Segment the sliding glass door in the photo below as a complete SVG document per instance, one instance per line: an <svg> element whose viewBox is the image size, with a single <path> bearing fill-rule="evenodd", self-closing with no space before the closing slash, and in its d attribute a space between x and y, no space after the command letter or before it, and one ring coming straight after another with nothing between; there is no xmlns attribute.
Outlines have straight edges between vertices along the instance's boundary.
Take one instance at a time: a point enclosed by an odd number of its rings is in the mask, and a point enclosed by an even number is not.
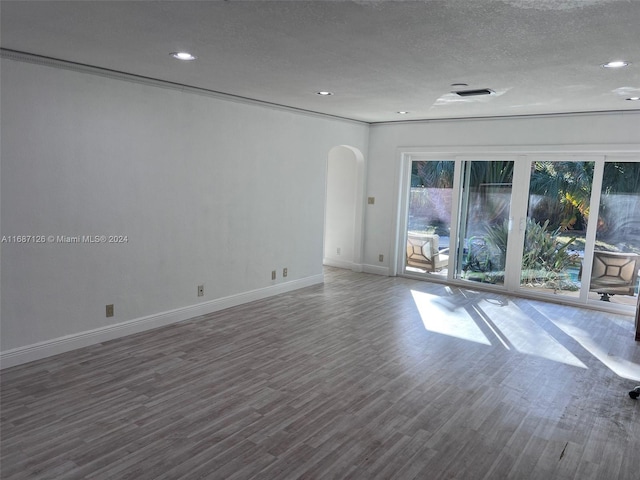
<svg viewBox="0 0 640 480"><path fill-rule="evenodd" d="M544 297L562 298L571 303L605 302L622 305L635 305L638 293L640 262L640 159L625 157L619 159L602 155L531 155L496 155L491 158L455 157L444 160L409 157L403 164L405 181L398 261L402 272L408 275L429 277L461 285L474 285Z"/></svg>
<svg viewBox="0 0 640 480"><path fill-rule="evenodd" d="M411 175L407 213L406 252L404 268L407 273L437 275L446 278L449 267L449 250L452 209L455 203L453 193L455 162L451 161L412 161L411 166Z"/></svg>
<svg viewBox="0 0 640 480"><path fill-rule="evenodd" d="M636 304L639 286L638 271L640 267L640 162L618 161L608 161L604 163L600 193L598 220L588 294L589 301L602 301L631 306Z"/></svg>
<svg viewBox="0 0 640 480"><path fill-rule="evenodd" d="M584 261L595 161L563 161L547 160L530 162L530 171L527 214L525 219L520 221L520 230L524 230L524 245L521 265L520 286L525 289L574 297L580 297L582 263Z"/></svg>
<svg viewBox="0 0 640 480"><path fill-rule="evenodd" d="M460 195L461 212L459 221L456 269L456 278L470 281L500 285L505 284L505 275L509 229L509 220L511 213L514 167L514 160L482 161L473 160L464 162L462 170L463 179Z"/></svg>

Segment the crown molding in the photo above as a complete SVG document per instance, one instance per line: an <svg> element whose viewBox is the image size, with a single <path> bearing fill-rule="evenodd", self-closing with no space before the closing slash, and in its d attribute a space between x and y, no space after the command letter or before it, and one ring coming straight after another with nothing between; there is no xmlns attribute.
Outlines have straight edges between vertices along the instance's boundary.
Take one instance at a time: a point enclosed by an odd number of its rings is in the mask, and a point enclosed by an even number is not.
<svg viewBox="0 0 640 480"><path fill-rule="evenodd" d="M359 120L302 109L265 101L225 93L203 88L158 79L74 62L13 50L0 48L0 58L78 72L100 76L108 78L151 86L170 89L214 98L222 100L262 107L314 117L342 121L362 125L369 125L369 123Z"/></svg>

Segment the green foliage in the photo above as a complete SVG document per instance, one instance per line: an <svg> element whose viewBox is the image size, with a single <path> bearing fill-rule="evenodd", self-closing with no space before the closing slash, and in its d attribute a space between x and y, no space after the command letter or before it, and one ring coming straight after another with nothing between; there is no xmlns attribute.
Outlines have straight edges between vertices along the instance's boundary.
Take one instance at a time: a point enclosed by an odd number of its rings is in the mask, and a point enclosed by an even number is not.
<svg viewBox="0 0 640 480"><path fill-rule="evenodd" d="M468 163L465 168L470 170L464 173L469 175L469 187L479 187L491 185L511 185L513 179L514 161L473 161Z"/></svg>
<svg viewBox="0 0 640 480"><path fill-rule="evenodd" d="M640 162L606 162L604 168L603 194L637 194L640 190Z"/></svg>
<svg viewBox="0 0 640 480"><path fill-rule="evenodd" d="M557 239L561 232L561 227L549 232L549 219L541 224L532 219L528 219L525 235L525 248L522 266L523 270L540 269L555 273L560 273L565 272L570 265L575 262L577 255L571 254L567 251L569 246L575 242L576 237L571 237L568 242L563 244Z"/></svg>
<svg viewBox="0 0 640 480"><path fill-rule="evenodd" d="M455 162L451 161L412 161L412 168L411 187L442 188L452 188L453 184Z"/></svg>
<svg viewBox="0 0 640 480"><path fill-rule="evenodd" d="M579 256L568 251L568 247L575 242L576 237L572 237L568 241L563 243L558 239L561 232L560 226L553 230L549 230L549 219L541 224L532 219L528 219L525 235L525 242L522 263L522 276L523 284L546 288L576 290L577 286L568 279L567 269L578 260ZM487 228L486 239L493 247L503 253L502 258L506 253L508 234L508 221L505 221L500 225Z"/></svg>
<svg viewBox="0 0 640 480"><path fill-rule="evenodd" d="M486 241L501 253L500 257L504 259L506 255L508 236L508 220L504 220L502 224L486 228ZM505 266L501 266L503 270Z"/></svg>
<svg viewBox="0 0 640 480"><path fill-rule="evenodd" d="M530 183L530 194L543 197L542 201L537 205L532 213L534 217L550 219L551 228L560 227L567 229L584 229L588 216L594 166L594 162L561 162L545 161L534 163Z"/></svg>

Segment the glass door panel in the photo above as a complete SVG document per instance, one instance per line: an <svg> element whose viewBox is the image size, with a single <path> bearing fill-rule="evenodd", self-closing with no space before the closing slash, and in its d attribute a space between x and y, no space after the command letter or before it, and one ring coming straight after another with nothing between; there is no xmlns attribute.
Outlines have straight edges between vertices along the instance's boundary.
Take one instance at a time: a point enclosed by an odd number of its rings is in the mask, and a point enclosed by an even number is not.
<svg viewBox="0 0 640 480"><path fill-rule="evenodd" d="M640 266L640 162L605 162L602 182L596 240L589 289L589 301L607 301L613 303L635 306L638 293L638 270Z"/></svg>
<svg viewBox="0 0 640 480"><path fill-rule="evenodd" d="M610 302L614 311L633 309L638 301L640 285L640 160L621 155L616 157L593 154L523 155L498 155L498 159L482 160L465 155L452 160L408 159L403 165L403 203L396 268L407 274L447 279L456 284L475 282L496 286L508 292L525 291L545 296L558 295L570 304Z"/></svg>
<svg viewBox="0 0 640 480"><path fill-rule="evenodd" d="M519 227L525 231L520 280L520 287L547 293L553 293L579 298L581 283L581 268L585 250L587 225L595 162L571 161L533 161L531 165L527 217Z"/></svg>
<svg viewBox="0 0 640 480"><path fill-rule="evenodd" d="M411 161L411 179L408 208L406 252L405 261L405 272L410 273L437 275L447 277L449 265L449 246L453 197L454 161L432 161Z"/></svg>
<svg viewBox="0 0 640 480"><path fill-rule="evenodd" d="M456 277L465 280L500 285L504 285L509 226L510 210L514 168L514 161L475 161L464 161L461 197L461 213L459 227L456 269Z"/></svg>

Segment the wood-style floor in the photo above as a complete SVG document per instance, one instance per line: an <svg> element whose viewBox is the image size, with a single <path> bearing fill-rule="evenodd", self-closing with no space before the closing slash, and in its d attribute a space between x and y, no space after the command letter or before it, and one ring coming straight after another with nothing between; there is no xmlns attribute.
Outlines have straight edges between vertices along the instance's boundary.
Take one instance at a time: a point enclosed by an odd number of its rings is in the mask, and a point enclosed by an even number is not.
<svg viewBox="0 0 640 480"><path fill-rule="evenodd" d="M640 345L635 342L632 318L408 280L326 269L327 283L1 371L1 479L368 479L640 479L640 404L627 394L640 381Z"/></svg>

